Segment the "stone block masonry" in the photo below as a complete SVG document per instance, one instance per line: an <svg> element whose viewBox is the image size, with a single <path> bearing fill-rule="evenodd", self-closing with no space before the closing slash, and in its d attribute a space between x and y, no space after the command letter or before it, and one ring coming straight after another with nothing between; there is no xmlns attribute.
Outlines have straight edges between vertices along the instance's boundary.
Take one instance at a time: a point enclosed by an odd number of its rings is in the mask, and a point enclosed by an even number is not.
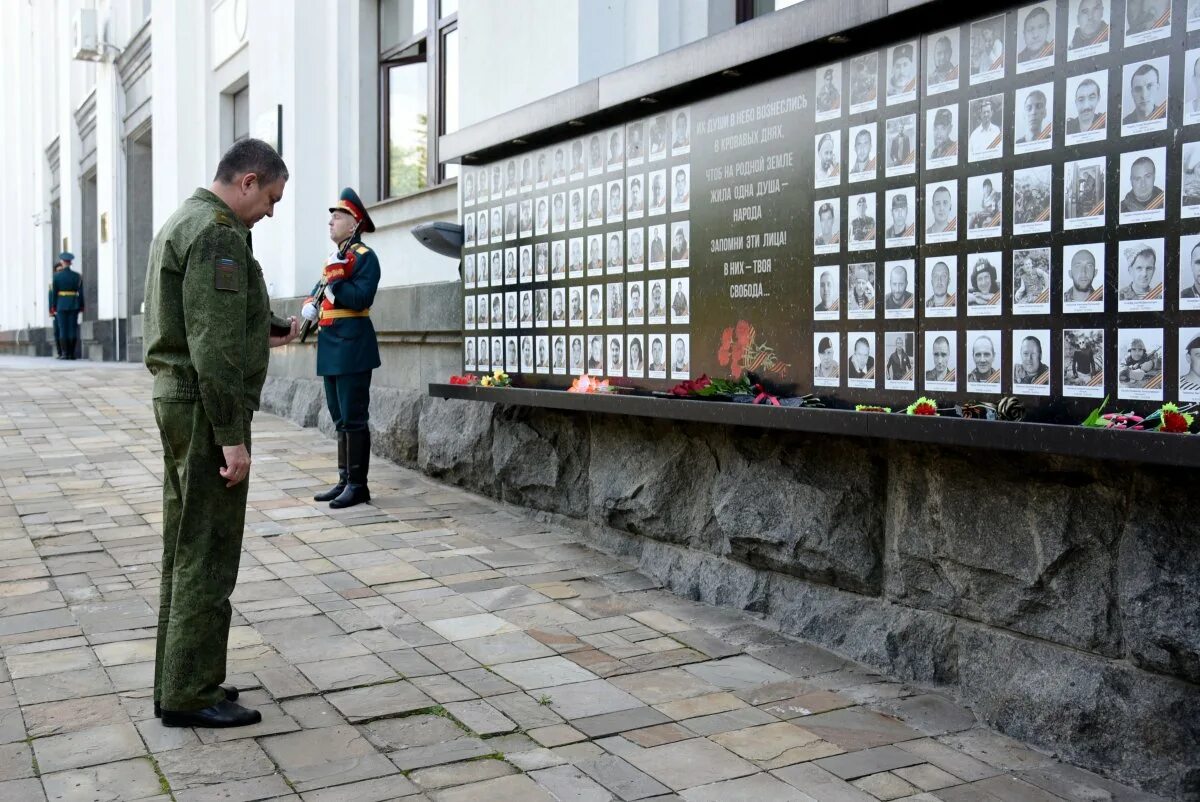
<svg viewBox="0 0 1200 802"><path fill-rule="evenodd" d="M642 571L683 596L764 615L786 631L903 679L945 686L995 727L1109 776L1173 796L1200 800L1200 498L1200 471L825 436L815 436L427 398L416 391L376 387L371 395L376 446L383 455L437 478L543 512L586 533L588 542L637 561ZM264 408L311 426L313 381L272 377L264 394Z"/></svg>

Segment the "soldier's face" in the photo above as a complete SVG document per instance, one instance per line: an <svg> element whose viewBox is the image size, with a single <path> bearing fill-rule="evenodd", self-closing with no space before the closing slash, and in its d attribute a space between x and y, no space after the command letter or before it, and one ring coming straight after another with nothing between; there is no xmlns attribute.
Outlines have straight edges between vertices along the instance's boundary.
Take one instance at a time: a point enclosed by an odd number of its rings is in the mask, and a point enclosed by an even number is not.
<svg viewBox="0 0 1200 802"><path fill-rule="evenodd" d="M1156 261L1154 257L1144 254L1136 258L1130 269L1131 279L1134 289L1141 293L1149 290L1156 272Z"/></svg>
<svg viewBox="0 0 1200 802"><path fill-rule="evenodd" d="M1046 102L1044 97L1038 93L1031 93L1027 98L1025 104L1025 110L1030 129L1036 132L1040 132L1046 115Z"/></svg>
<svg viewBox="0 0 1200 802"><path fill-rule="evenodd" d="M933 289L935 295L940 296L944 295L948 292L949 278L949 271L946 265L940 263L933 268L931 277L931 281Z"/></svg>
<svg viewBox="0 0 1200 802"><path fill-rule="evenodd" d="M939 373L945 372L948 366L949 346L948 341L942 338L938 338L935 342L933 346L932 354L934 358L935 367Z"/></svg>
<svg viewBox="0 0 1200 802"><path fill-rule="evenodd" d="M949 191L944 189L940 189L934 193L933 204L933 209L935 221L939 224L943 224L947 222L949 218L951 209L951 199Z"/></svg>
<svg viewBox="0 0 1200 802"><path fill-rule="evenodd" d="M993 113L991 102L983 102L980 106L980 117L982 126L987 126L991 121Z"/></svg>
<svg viewBox="0 0 1200 802"><path fill-rule="evenodd" d="M976 369L980 374L986 374L991 372L994 356L994 350L990 342L986 339L980 338L975 343L973 347L973 356Z"/></svg>
<svg viewBox="0 0 1200 802"><path fill-rule="evenodd" d="M1191 253L1191 264L1194 284L1200 287L1200 246L1196 246Z"/></svg>
<svg viewBox="0 0 1200 802"><path fill-rule="evenodd" d="M339 210L331 213L328 228L329 226L330 239L336 243L340 243L350 237L354 230L356 223L355 219L349 213Z"/></svg>
<svg viewBox="0 0 1200 802"><path fill-rule="evenodd" d="M1153 72L1148 72L1139 76L1135 76L1131 82L1131 94L1139 114L1144 118L1148 118L1156 106L1159 92L1159 84L1157 75Z"/></svg>
<svg viewBox="0 0 1200 802"><path fill-rule="evenodd" d="M1037 342L1031 339L1027 339L1022 342L1021 349L1021 353L1022 367L1028 372L1032 372L1036 370L1040 362L1040 349Z"/></svg>
<svg viewBox="0 0 1200 802"><path fill-rule="evenodd" d="M821 301L824 304L829 301L831 290L831 279L828 273L823 273L819 280L819 293Z"/></svg>
<svg viewBox="0 0 1200 802"><path fill-rule="evenodd" d="M1084 34L1089 35L1098 31L1103 21L1103 11L1102 0L1083 0L1078 8L1077 21L1079 27Z"/></svg>
<svg viewBox="0 0 1200 802"><path fill-rule="evenodd" d="M652 355L652 360L655 364L661 362L663 357L663 346L661 340L654 340L651 345ZM1200 351L1196 352L1200 354Z"/></svg>
<svg viewBox="0 0 1200 802"><path fill-rule="evenodd" d="M1070 272L1074 288L1081 291L1091 289L1096 270L1094 261L1089 254L1081 253L1073 260Z"/></svg>
<svg viewBox="0 0 1200 802"><path fill-rule="evenodd" d="M833 145L831 139L826 138L822 142L819 149L821 161L821 165L823 169L827 169L831 166L833 159Z"/></svg>
<svg viewBox="0 0 1200 802"><path fill-rule="evenodd" d="M1049 20L1047 15L1031 13L1026 19L1024 30L1026 46L1032 50L1040 49L1045 44L1048 31Z"/></svg>
<svg viewBox="0 0 1200 802"><path fill-rule="evenodd" d="M1077 89L1075 98L1076 102L1077 112L1081 118L1090 120L1094 114L1098 104L1099 98L1099 92L1097 86L1093 83L1088 81L1081 84Z"/></svg>
<svg viewBox="0 0 1200 802"><path fill-rule="evenodd" d="M892 210L894 227L898 231L902 231L906 227L907 217L907 206L901 205L899 206L893 206Z"/></svg>
<svg viewBox="0 0 1200 802"><path fill-rule="evenodd" d="M1139 200L1147 200L1151 196L1154 184L1155 172L1153 164L1142 163L1134 167L1131 171L1131 184L1135 197Z"/></svg>
<svg viewBox="0 0 1200 802"><path fill-rule="evenodd" d="M899 355L903 355L905 353L904 342L902 338L896 338L894 345L895 347L895 353Z"/></svg>
<svg viewBox="0 0 1200 802"><path fill-rule="evenodd" d="M272 217L276 204L282 200L287 178L280 178L270 184L262 184L255 173L246 173L239 177L233 186L234 196L230 205L235 214L246 227L250 228L264 217Z"/></svg>
<svg viewBox="0 0 1200 802"><path fill-rule="evenodd" d="M890 279L890 284L892 292L896 297L900 296L906 291L907 279L906 275L902 269L897 269L892 272Z"/></svg>
<svg viewBox="0 0 1200 802"><path fill-rule="evenodd" d="M855 141L855 149L858 161L866 161L871 147L870 137L866 135L858 135Z"/></svg>

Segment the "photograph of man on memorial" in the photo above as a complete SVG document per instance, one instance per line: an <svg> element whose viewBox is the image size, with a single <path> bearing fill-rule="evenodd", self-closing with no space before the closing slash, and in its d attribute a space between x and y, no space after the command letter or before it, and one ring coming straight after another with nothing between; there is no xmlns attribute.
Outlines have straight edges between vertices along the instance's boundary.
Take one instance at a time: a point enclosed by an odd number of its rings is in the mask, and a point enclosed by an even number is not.
<svg viewBox="0 0 1200 802"><path fill-rule="evenodd" d="M873 319L875 315L875 272L876 266L874 262L851 264L847 266L847 285L849 289L847 310L849 319Z"/></svg>
<svg viewBox="0 0 1200 802"><path fill-rule="evenodd" d="M672 226L671 263L671 268L683 268L689 266L690 254L689 233L690 224L687 220L674 222Z"/></svg>
<svg viewBox="0 0 1200 802"><path fill-rule="evenodd" d="M532 158L526 155L522 160L520 190L526 193L532 189L534 179Z"/></svg>
<svg viewBox="0 0 1200 802"><path fill-rule="evenodd" d="M1107 74L1104 70L1086 75L1067 78L1067 99L1066 144L1070 146L1105 139L1107 127Z"/></svg>
<svg viewBox="0 0 1200 802"><path fill-rule="evenodd" d="M671 351L671 379L688 379L691 375L690 363L689 338L688 334L672 334L670 339L672 344Z"/></svg>
<svg viewBox="0 0 1200 802"><path fill-rule="evenodd" d="M1055 52L1055 33L1054 18L1056 6L1054 0L1048 0L1018 10L1017 74L1052 66Z"/></svg>
<svg viewBox="0 0 1200 802"><path fill-rule="evenodd" d="M1049 314L1050 262L1051 257L1049 248L1033 248L1013 251L1013 314Z"/></svg>
<svg viewBox="0 0 1200 802"><path fill-rule="evenodd" d="M1086 329L1066 329L1063 333L1063 350L1062 354L1063 370L1063 395L1073 397L1100 397L1103 391L1104 381L1104 364L1105 354L1103 329L1090 328Z"/></svg>
<svg viewBox="0 0 1200 802"><path fill-rule="evenodd" d="M973 176L968 179L968 215L967 219L968 239L978 239L999 236L1001 232L1002 216L1002 174L994 173L980 176Z"/></svg>
<svg viewBox="0 0 1200 802"><path fill-rule="evenodd" d="M608 143L607 164L607 168L610 172L620 170L624 168L625 161L624 140L624 132L622 128L618 127L610 131L607 137Z"/></svg>
<svg viewBox="0 0 1200 802"><path fill-rule="evenodd" d="M1184 58L1185 72L1184 103L1184 124L1189 125L1200 122L1200 48L1187 51Z"/></svg>
<svg viewBox="0 0 1200 802"><path fill-rule="evenodd" d="M817 70L817 83L815 91L815 100L816 118L818 122L835 118L841 115L841 64L837 63Z"/></svg>
<svg viewBox="0 0 1200 802"><path fill-rule="evenodd" d="M1167 120L1169 57L1162 57L1123 65L1122 126L1121 132L1123 137L1167 129Z"/></svg>
<svg viewBox="0 0 1200 802"><path fill-rule="evenodd" d="M1110 38L1110 26L1108 22L1110 18L1109 0L1071 0L1068 18L1074 25L1068 47L1068 60L1074 60L1107 52Z"/></svg>
<svg viewBox="0 0 1200 802"><path fill-rule="evenodd" d="M957 139L957 105L927 110L927 141L926 168L931 170L939 168L957 166L959 149Z"/></svg>
<svg viewBox="0 0 1200 802"><path fill-rule="evenodd" d="M536 372L543 373L548 373L550 368L549 359L549 338L543 335L535 337L536 347L535 345L536 357L534 367Z"/></svg>
<svg viewBox="0 0 1200 802"><path fill-rule="evenodd" d="M847 337L851 344L847 362L847 380L848 386L866 389L873 389L875 385L874 332L852 333Z"/></svg>
<svg viewBox="0 0 1200 802"><path fill-rule="evenodd" d="M926 92L930 95L959 88L958 53L959 29L956 28L926 36L926 53L932 53L928 57L928 70L926 84Z"/></svg>
<svg viewBox="0 0 1200 802"><path fill-rule="evenodd" d="M966 332L966 342L970 343L969 357L972 369L967 375L967 386L969 392L999 392L1001 381L1001 332L994 330Z"/></svg>
<svg viewBox="0 0 1200 802"><path fill-rule="evenodd" d="M648 282L650 288L649 293L650 301L647 315L649 325L660 325L666 323L665 280L660 279Z"/></svg>
<svg viewBox="0 0 1200 802"><path fill-rule="evenodd" d="M582 139L576 139L571 144L571 154L569 178L573 181L578 180L583 178L585 174L584 146Z"/></svg>
<svg viewBox="0 0 1200 802"><path fill-rule="evenodd" d="M926 390L957 391L957 332L951 330L945 331L937 331L925 330L926 349L925 364L927 368L924 375Z"/></svg>
<svg viewBox="0 0 1200 802"><path fill-rule="evenodd" d="M657 115L649 122L648 147L648 159L653 162L666 158L668 136L669 138L667 115Z"/></svg>
<svg viewBox="0 0 1200 802"><path fill-rule="evenodd" d="M816 135L815 140L815 167L814 186L819 189L840 184L841 178L841 131L835 131Z"/></svg>
<svg viewBox="0 0 1200 802"><path fill-rule="evenodd" d="M644 161L645 154L644 145L644 122L640 120L626 124L626 157L628 166L638 166Z"/></svg>
<svg viewBox="0 0 1200 802"><path fill-rule="evenodd" d="M840 335L835 332L817 332L813 334L816 356L813 376L816 386L837 387L840 383L840 360L838 350Z"/></svg>
<svg viewBox="0 0 1200 802"><path fill-rule="evenodd" d="M1164 380L1163 373L1163 337L1161 328L1118 329L1118 399L1162 401Z"/></svg>
<svg viewBox="0 0 1200 802"><path fill-rule="evenodd" d="M488 211L482 210L476 214L476 245L482 245L489 244L488 229Z"/></svg>
<svg viewBox="0 0 1200 802"><path fill-rule="evenodd" d="M1004 118L1004 100L1002 94L995 94L970 101L968 121L968 162L975 162L1002 157L1003 153L1004 133L1001 124Z"/></svg>
<svg viewBox="0 0 1200 802"><path fill-rule="evenodd" d="M1104 242L1063 246L1064 283L1063 306L1064 313L1094 312L1104 312L1104 279L1103 275L1104 255Z"/></svg>
<svg viewBox="0 0 1200 802"><path fill-rule="evenodd" d="M814 253L819 254L839 252L840 248L840 198L814 201L817 224L814 234Z"/></svg>
<svg viewBox="0 0 1200 802"><path fill-rule="evenodd" d="M1188 235L1180 238L1179 245L1179 309L1189 311L1200 310L1200 235Z"/></svg>
<svg viewBox="0 0 1200 802"><path fill-rule="evenodd" d="M913 318L915 304L914 285L914 265L911 259L887 263L888 291L885 297L885 318Z"/></svg>
<svg viewBox="0 0 1200 802"><path fill-rule="evenodd" d="M926 317L954 317L957 313L956 270L957 260L954 255L939 257L927 257L926 262L925 286L926 290L925 313Z"/></svg>
<svg viewBox="0 0 1200 802"><path fill-rule="evenodd" d="M690 153L690 109L678 109L674 114L673 132L671 142L671 152L674 157Z"/></svg>
<svg viewBox="0 0 1200 802"><path fill-rule="evenodd" d="M855 213L850 222L850 242L847 248L852 251L874 249L876 242L876 225L874 215L875 200L876 196L873 192L850 197L851 203Z"/></svg>
<svg viewBox="0 0 1200 802"><path fill-rule="evenodd" d="M916 114L911 114L889 119L886 124L886 175L890 177L911 174L915 171L916 153L914 144L916 140Z"/></svg>
<svg viewBox="0 0 1200 802"><path fill-rule="evenodd" d="M647 368L649 378L665 378L667 369L666 356L665 336L661 334L648 334L650 358Z"/></svg>
<svg viewBox="0 0 1200 802"><path fill-rule="evenodd" d="M566 148L562 145L554 147L553 156L553 163L551 175L551 184L560 184L566 181L567 177Z"/></svg>
<svg viewBox="0 0 1200 802"><path fill-rule="evenodd" d="M850 64L850 114L873 110L877 107L878 89L878 51L872 51L852 58Z"/></svg>
<svg viewBox="0 0 1200 802"><path fill-rule="evenodd" d="M976 254L969 257L969 276L967 294L968 316L984 316L999 315L1001 311L1002 286L1000 270L1001 256L999 252L984 254Z"/></svg>
<svg viewBox="0 0 1200 802"><path fill-rule="evenodd" d="M1127 0L1126 9L1125 44L1128 47L1168 37L1171 29L1172 0Z"/></svg>
<svg viewBox="0 0 1200 802"><path fill-rule="evenodd" d="M925 243L951 242L957 240L957 180L952 180L927 185L925 189L927 201Z"/></svg>
<svg viewBox="0 0 1200 802"><path fill-rule="evenodd" d="M1003 77L1004 71L1004 39L1005 17L1004 14L973 22L970 28L970 83L973 85Z"/></svg>
<svg viewBox="0 0 1200 802"><path fill-rule="evenodd" d="M556 374L565 374L567 366L566 359L566 338L562 335L558 335L553 338L553 354L552 371Z"/></svg>
<svg viewBox="0 0 1200 802"><path fill-rule="evenodd" d="M915 57L916 55L916 42L909 42L896 45L888 49L887 104L892 105L916 100L917 78Z"/></svg>
<svg viewBox="0 0 1200 802"><path fill-rule="evenodd" d="M618 334L610 334L608 337L608 345L609 359L606 371L606 375L614 377L622 377L624 372L623 348L622 335Z"/></svg>
<svg viewBox="0 0 1200 802"><path fill-rule="evenodd" d="M1051 147L1053 136L1053 119L1051 115L1054 104L1053 83L1047 83L1017 90L1016 97L1016 138L1014 144L1014 152L1018 154L1047 150Z"/></svg>
<svg viewBox="0 0 1200 802"><path fill-rule="evenodd" d="M589 337L587 369L590 375L603 375L604 366L603 345L603 336L598 334L594 334Z"/></svg>
<svg viewBox="0 0 1200 802"><path fill-rule="evenodd" d="M876 157L875 138L876 124L873 122L850 129L850 139L853 151L849 177L850 182L873 180L876 176Z"/></svg>
<svg viewBox="0 0 1200 802"><path fill-rule="evenodd" d="M608 300L606 322L609 326L618 326L624 324L624 285L620 282L607 283L606 292Z"/></svg>
<svg viewBox="0 0 1200 802"><path fill-rule="evenodd" d="M1069 230L1088 227L1103 226L1105 221L1105 159L1101 157L1091 159L1069 162L1064 165L1064 229Z"/></svg>
<svg viewBox="0 0 1200 802"><path fill-rule="evenodd" d="M1122 242L1120 250L1121 284L1118 293L1118 310L1124 312L1162 311L1164 291L1164 240L1160 238L1137 241Z"/></svg>
<svg viewBox="0 0 1200 802"><path fill-rule="evenodd" d="M1013 334L1014 361L1013 374L1014 393L1023 394L1049 395L1050 370L1045 361L1045 356L1048 350L1049 330L1016 330Z"/></svg>
<svg viewBox="0 0 1200 802"><path fill-rule="evenodd" d="M587 173L590 178L604 173L604 149L601 135L597 133L590 136L588 140L588 152Z"/></svg>
<svg viewBox="0 0 1200 802"><path fill-rule="evenodd" d="M1181 212L1181 217L1186 218L1200 217L1200 142L1184 143L1182 151Z"/></svg>
<svg viewBox="0 0 1200 802"><path fill-rule="evenodd" d="M838 320L840 312L839 268L835 266L815 267L813 276L814 282L814 316L814 320Z"/></svg>
<svg viewBox="0 0 1200 802"><path fill-rule="evenodd" d="M509 159L505 165L504 180L504 192L505 196L511 196L516 194L518 190L516 159Z"/></svg>
<svg viewBox="0 0 1200 802"><path fill-rule="evenodd" d="M1045 233L1050 231L1052 169L1049 164L1015 171L1013 181L1013 234Z"/></svg>
<svg viewBox="0 0 1200 802"><path fill-rule="evenodd" d="M650 188L650 200L648 214L652 216L664 214L667 210L666 170L658 170L650 172L648 177Z"/></svg>
<svg viewBox="0 0 1200 802"><path fill-rule="evenodd" d="M915 341L915 334L911 332L886 332L885 339L891 346L891 351L887 358L885 368L885 386L889 389L893 389L889 382L911 383L914 379L914 366L913 357Z"/></svg>
<svg viewBox="0 0 1200 802"><path fill-rule="evenodd" d="M582 373L584 369L583 346L583 337L579 335L573 335L569 337L570 345L570 356L569 369L572 374L577 374Z"/></svg>
<svg viewBox="0 0 1200 802"><path fill-rule="evenodd" d="M1178 387L1180 400L1187 402L1200 402L1200 328L1179 328L1179 383Z"/></svg>
<svg viewBox="0 0 1200 802"><path fill-rule="evenodd" d="M1140 150L1121 155L1121 225L1163 220L1166 213L1166 194L1162 191L1166 181L1166 148L1154 148L1149 150Z"/></svg>

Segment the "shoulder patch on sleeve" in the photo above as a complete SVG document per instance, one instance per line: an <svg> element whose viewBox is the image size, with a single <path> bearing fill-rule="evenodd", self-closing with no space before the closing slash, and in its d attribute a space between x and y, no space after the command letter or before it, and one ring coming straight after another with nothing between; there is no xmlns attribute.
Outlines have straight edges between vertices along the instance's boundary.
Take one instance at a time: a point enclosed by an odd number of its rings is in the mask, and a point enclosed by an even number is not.
<svg viewBox="0 0 1200 802"><path fill-rule="evenodd" d="M235 292L239 291L238 263L232 259L217 256L213 261L214 271L214 286L216 290Z"/></svg>
<svg viewBox="0 0 1200 802"><path fill-rule="evenodd" d="M355 254L363 255L369 252L370 250L366 245L359 244L354 247Z"/></svg>
<svg viewBox="0 0 1200 802"><path fill-rule="evenodd" d="M233 228L233 222L227 213L221 210L216 210L214 213L214 220L217 224Z"/></svg>

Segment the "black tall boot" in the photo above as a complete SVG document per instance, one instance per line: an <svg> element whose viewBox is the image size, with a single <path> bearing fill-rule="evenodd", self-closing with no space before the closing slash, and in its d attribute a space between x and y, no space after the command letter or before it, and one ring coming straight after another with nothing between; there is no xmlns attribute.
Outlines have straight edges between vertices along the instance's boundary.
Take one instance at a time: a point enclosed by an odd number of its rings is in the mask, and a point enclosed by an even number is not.
<svg viewBox="0 0 1200 802"><path fill-rule="evenodd" d="M337 436L337 459L339 475L338 483L328 490L314 496L315 501L327 502L337 498L345 489L347 484L347 433L338 431Z"/></svg>
<svg viewBox="0 0 1200 802"><path fill-rule="evenodd" d="M332 509L341 509L370 501L370 494L367 486L370 452L370 430L364 429L346 432L347 446L347 471L348 483L340 495L329 503Z"/></svg>

